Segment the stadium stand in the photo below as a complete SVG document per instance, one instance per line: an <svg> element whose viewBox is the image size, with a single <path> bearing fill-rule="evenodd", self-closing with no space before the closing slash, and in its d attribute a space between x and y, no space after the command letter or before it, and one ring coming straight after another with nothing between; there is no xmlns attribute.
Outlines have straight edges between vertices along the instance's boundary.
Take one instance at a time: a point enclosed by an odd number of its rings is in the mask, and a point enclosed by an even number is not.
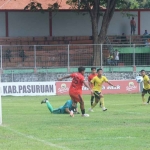
<svg viewBox="0 0 150 150"><path fill-rule="evenodd" d="M0 44L3 45L40 45L53 44L51 45L60 44L92 44L92 37L90 36L64 36L48 37L44 36L42 37L0 37ZM145 42L145 40L150 39L150 38L139 36L126 36L127 41L126 42L125 44L144 44ZM112 44L122 44L121 40L121 36L116 35L114 36L108 36L109 39Z"/></svg>
<svg viewBox="0 0 150 150"><path fill-rule="evenodd" d="M73 66L78 66L79 62L79 57L80 59L80 65L92 66L93 54L92 37L90 36L65 36L61 37L57 36L59 37L0 37L0 44L3 45L3 68L19 68L23 67L30 68L34 68L34 45L36 45L36 67L48 67L67 66L67 56L68 58L67 49L68 49L67 45L70 44L69 48L70 52L70 61L71 59L70 65ZM106 65L105 60L109 54L113 46L113 50L115 49L119 49L120 53L120 57L122 57L122 55L131 55L132 52L133 54L133 47L130 46L130 44L142 44L144 45L140 48L141 45L138 45L136 49L137 53L145 53L145 54L149 53L149 47L145 47L145 40L147 40L147 38L143 38L142 36L126 36L127 40L125 44L128 44L128 46L124 45L118 46L118 45L123 43L121 43L121 36L108 36L109 42L106 40L107 45L103 46L103 53L104 65ZM11 54L10 58L11 62L9 60L6 56L6 52L7 50L11 50ZM125 64L125 60L122 60L124 61L119 63L120 66L127 65L133 65L129 63ZM113 45L111 48L108 46Z"/></svg>

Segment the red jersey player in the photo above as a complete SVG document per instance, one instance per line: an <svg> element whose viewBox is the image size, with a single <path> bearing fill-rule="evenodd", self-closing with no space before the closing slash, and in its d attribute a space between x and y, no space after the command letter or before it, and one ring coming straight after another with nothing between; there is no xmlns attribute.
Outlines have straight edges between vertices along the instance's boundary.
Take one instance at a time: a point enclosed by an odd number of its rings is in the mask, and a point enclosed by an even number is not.
<svg viewBox="0 0 150 150"><path fill-rule="evenodd" d="M87 117L90 115L86 114L85 115L84 100L82 98L82 88L83 84L90 89L93 94L93 90L90 87L85 81L84 76L85 72L85 68L83 67L79 67L78 70L78 72L70 74L70 75L57 79L60 81L66 78L70 78L70 77L72 78L72 82L69 89L69 94L73 102L73 103L75 107L78 102L80 103L80 107L81 111L83 117Z"/></svg>
<svg viewBox="0 0 150 150"><path fill-rule="evenodd" d="M93 77L95 77L97 74L96 67L92 67L91 69L91 73L88 77L88 83L91 88L92 88L91 79L92 81ZM93 104L94 98L94 94L92 92L91 94L91 107Z"/></svg>

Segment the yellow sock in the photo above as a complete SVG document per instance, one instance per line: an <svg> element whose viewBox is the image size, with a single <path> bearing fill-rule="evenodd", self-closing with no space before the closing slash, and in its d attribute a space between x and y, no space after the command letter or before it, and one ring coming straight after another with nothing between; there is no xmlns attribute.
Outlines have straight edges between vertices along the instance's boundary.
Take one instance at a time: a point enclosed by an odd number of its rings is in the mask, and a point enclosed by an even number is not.
<svg viewBox="0 0 150 150"><path fill-rule="evenodd" d="M104 106L105 108L104 102L104 98L101 98L100 101L102 109Z"/></svg>
<svg viewBox="0 0 150 150"><path fill-rule="evenodd" d="M143 104L145 102L145 98L143 96L142 98Z"/></svg>
<svg viewBox="0 0 150 150"><path fill-rule="evenodd" d="M98 104L95 102L94 103L91 108L92 109Z"/></svg>

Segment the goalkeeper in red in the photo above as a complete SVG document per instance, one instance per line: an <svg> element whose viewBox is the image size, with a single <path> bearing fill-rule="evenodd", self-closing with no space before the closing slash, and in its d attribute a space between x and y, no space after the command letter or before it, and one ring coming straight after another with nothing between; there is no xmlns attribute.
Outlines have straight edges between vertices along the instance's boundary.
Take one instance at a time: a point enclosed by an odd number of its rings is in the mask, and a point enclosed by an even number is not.
<svg viewBox="0 0 150 150"><path fill-rule="evenodd" d="M95 102L91 107L89 110L90 111L94 110L93 109L97 104L100 100L101 99L103 99L104 102L104 97L102 93L101 92L103 83L105 82L109 84L110 85L116 87L111 83L110 83L106 77L101 74L103 74L103 70L101 69L97 69L97 76L94 77L91 81L91 82L93 85L93 89L95 98ZM103 105L102 107L103 111L106 111L107 110Z"/></svg>

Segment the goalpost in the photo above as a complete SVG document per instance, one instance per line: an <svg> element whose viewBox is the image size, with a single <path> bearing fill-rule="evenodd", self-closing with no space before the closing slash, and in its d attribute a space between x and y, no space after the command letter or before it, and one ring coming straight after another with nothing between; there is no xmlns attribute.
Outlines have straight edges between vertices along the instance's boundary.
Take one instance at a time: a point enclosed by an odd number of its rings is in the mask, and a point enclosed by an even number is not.
<svg viewBox="0 0 150 150"><path fill-rule="evenodd" d="M2 108L1 95L1 87L0 89L0 125L2 125ZM0 84L1 82L1 73L0 75Z"/></svg>
<svg viewBox="0 0 150 150"><path fill-rule="evenodd" d="M0 72L0 125L2 125L2 101L1 101L1 93L2 93L2 89L1 89L1 72ZM0 51L1 53L0 54L1 54L1 69L2 69L2 46L0 46ZM1 70L2 71L2 70Z"/></svg>

